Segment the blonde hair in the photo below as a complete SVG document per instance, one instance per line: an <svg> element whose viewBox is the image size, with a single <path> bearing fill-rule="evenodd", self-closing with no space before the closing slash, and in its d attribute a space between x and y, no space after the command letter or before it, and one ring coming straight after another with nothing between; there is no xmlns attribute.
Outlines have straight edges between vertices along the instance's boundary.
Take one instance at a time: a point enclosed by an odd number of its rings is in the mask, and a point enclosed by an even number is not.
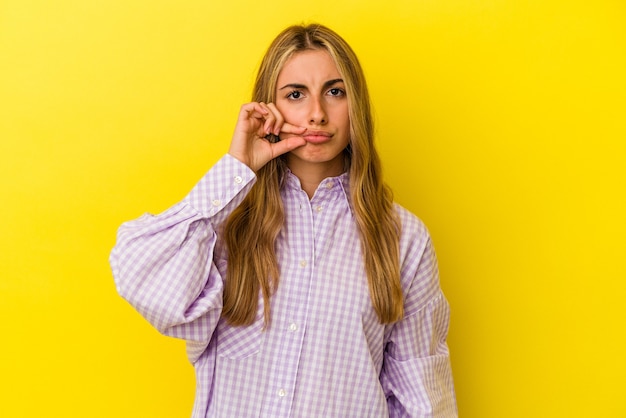
<svg viewBox="0 0 626 418"><path fill-rule="evenodd" d="M374 127L368 91L363 71L353 50L338 34L318 23L305 26L291 26L279 34L271 44L261 63L253 91L252 101L270 103L275 101L277 78L285 63L296 53L317 48L327 51L334 61L346 87L350 124L350 141L344 153L350 181L350 197L362 245L363 259L367 276L372 304L381 323L393 323L403 317L403 295L400 281L399 250L400 223L393 205L392 193L382 180L380 160L374 146ZM270 322L270 297L278 288L280 273L274 250L275 241L283 225L284 215L280 189L286 166L283 158L275 158L257 172L257 182L243 201L230 216L224 228L225 240L228 251L228 266L224 289L224 304L222 314L230 325L248 325L255 321L259 300L259 290L262 294L265 325Z"/></svg>

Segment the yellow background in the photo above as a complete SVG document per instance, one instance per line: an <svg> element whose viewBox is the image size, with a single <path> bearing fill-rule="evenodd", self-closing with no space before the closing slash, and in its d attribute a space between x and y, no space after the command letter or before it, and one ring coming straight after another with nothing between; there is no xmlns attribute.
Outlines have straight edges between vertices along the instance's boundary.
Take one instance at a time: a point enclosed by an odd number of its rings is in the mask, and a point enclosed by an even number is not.
<svg viewBox="0 0 626 418"><path fill-rule="evenodd" d="M620 0L498 0L274 1L0 0L0 319L0 417L189 417L195 381L181 342L160 336L116 294L107 260L119 224L146 211L159 212L181 199L199 178L226 151L240 104L248 100L252 79L261 56L271 39L287 24L315 21L325 23L346 37L360 57L370 84L378 123L379 145L396 200L423 218L431 230L440 260L443 287L452 305L450 343L460 414L464 418L626 417L626 270L624 266L626 245L626 4Z"/></svg>

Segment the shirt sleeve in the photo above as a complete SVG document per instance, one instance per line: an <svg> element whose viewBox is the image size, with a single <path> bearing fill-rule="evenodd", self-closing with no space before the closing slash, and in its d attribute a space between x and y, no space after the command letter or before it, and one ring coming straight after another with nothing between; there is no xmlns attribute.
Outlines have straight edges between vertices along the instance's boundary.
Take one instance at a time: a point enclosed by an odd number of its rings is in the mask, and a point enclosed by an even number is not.
<svg viewBox="0 0 626 418"><path fill-rule="evenodd" d="M458 416L448 348L446 341L449 323L449 305L439 286L438 271L436 257L429 236L421 245L407 256L417 267L408 269L413 273L411 285L405 296L405 317L388 328L383 365L381 373L381 383L386 395L389 409L390 417L450 418Z"/></svg>
<svg viewBox="0 0 626 418"><path fill-rule="evenodd" d="M110 262L118 292L126 300L146 319L163 334L187 340L187 349L190 360L194 362L206 348L221 315L223 283L223 278L216 259L216 248L218 244L218 229L228 216L241 202L256 180L254 172L230 155L226 155L206 174L183 201L159 215L146 214L135 220L122 224L118 231L117 240L110 256Z"/></svg>

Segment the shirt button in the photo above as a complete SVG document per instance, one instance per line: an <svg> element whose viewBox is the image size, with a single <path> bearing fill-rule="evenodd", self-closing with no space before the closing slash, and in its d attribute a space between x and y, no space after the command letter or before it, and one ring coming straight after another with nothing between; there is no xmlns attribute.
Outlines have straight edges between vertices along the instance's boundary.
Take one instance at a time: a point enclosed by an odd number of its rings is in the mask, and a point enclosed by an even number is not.
<svg viewBox="0 0 626 418"><path fill-rule="evenodd" d="M215 207L219 206L221 203L221 201L217 199L216 199L212 201L212 205Z"/></svg>
<svg viewBox="0 0 626 418"><path fill-rule="evenodd" d="M297 331L298 327L297 324L293 323L292 322L289 326L289 330L290 332L294 332Z"/></svg>
<svg viewBox="0 0 626 418"><path fill-rule="evenodd" d="M234 178L234 182L237 184L241 184L243 182L243 178L241 176L237 176Z"/></svg>
<svg viewBox="0 0 626 418"><path fill-rule="evenodd" d="M301 260L299 263L300 267L306 267L307 263L306 260Z"/></svg>
<svg viewBox="0 0 626 418"><path fill-rule="evenodd" d="M286 395L286 391L285 390L281 388L280 390L279 388L278 395L280 397L284 397Z"/></svg>
<svg viewBox="0 0 626 418"><path fill-rule="evenodd" d="M332 189L333 187L333 182L330 181L326 183L326 188L328 189Z"/></svg>
<svg viewBox="0 0 626 418"><path fill-rule="evenodd" d="M319 213L320 212L323 210L322 206L317 206L315 210Z"/></svg>

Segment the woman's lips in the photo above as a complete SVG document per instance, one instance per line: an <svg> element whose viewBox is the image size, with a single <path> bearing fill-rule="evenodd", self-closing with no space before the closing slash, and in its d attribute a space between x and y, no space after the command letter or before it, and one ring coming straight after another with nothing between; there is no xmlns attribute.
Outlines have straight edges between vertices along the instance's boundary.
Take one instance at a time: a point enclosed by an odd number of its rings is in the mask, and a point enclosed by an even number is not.
<svg viewBox="0 0 626 418"><path fill-rule="evenodd" d="M307 131L301 136L309 143L316 144L320 144L328 141L332 138L332 134L325 131Z"/></svg>

